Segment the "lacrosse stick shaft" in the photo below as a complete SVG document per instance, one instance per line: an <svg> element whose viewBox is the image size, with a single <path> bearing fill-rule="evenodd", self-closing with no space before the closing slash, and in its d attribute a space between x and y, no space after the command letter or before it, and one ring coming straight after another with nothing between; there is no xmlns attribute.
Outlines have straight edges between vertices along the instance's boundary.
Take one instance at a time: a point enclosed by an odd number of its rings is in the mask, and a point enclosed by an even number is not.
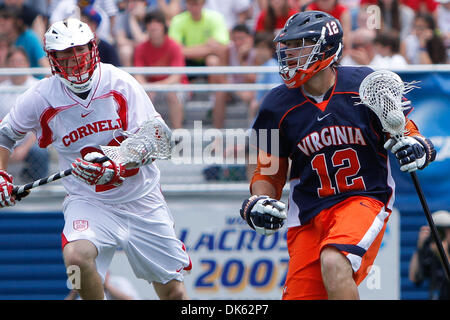
<svg viewBox="0 0 450 320"><path fill-rule="evenodd" d="M67 176L72 174L72 168L68 168L70 169L67 169L51 175L45 178L40 179L35 181L21 186L17 186L13 189L12 194L16 196L22 196L25 191L41 186L60 179ZM105 156L100 158L99 158L92 162L98 163L102 163L108 160L109 160L109 158Z"/></svg>
<svg viewBox="0 0 450 320"><path fill-rule="evenodd" d="M449 262L443 247L442 242L439 236L435 225L433 220L427 203L423 192L417 176L415 172L410 172L411 176L419 198L421 203L427 220L430 227L432 236L437 246L438 250L441 260L443 266L448 280L450 280L450 267Z"/></svg>

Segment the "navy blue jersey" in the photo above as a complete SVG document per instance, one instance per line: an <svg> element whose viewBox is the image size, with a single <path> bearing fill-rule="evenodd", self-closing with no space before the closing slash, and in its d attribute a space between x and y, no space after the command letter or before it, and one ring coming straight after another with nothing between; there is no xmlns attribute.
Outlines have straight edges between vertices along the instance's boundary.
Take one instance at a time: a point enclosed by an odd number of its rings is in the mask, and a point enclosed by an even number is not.
<svg viewBox="0 0 450 320"><path fill-rule="evenodd" d="M372 197L384 203L389 211L393 205L394 183L390 173L387 151L383 147L385 138L380 122L375 114L367 106L354 104L360 101L358 93L361 81L374 70L367 67L336 67L337 76L335 84L325 96L324 102L318 103L304 95L300 89L288 89L284 84L272 89L265 98L253 125L254 133L259 134L258 147L271 154L281 157L288 157L292 160L290 174L290 189L288 219L288 227L304 224L321 211L353 195L362 195ZM263 129L279 129L278 137L269 135L260 135Z"/></svg>

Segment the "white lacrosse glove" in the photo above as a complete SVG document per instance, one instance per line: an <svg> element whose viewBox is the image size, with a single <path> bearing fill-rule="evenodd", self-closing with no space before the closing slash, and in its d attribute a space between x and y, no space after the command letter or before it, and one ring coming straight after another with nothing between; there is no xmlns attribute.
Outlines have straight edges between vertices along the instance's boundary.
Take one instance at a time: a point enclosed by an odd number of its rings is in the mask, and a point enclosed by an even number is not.
<svg viewBox="0 0 450 320"><path fill-rule="evenodd" d="M0 207L10 207L15 205L16 204L15 199L12 195L12 192L14 188L13 181L13 177L5 171L4 170L0 170Z"/></svg>
<svg viewBox="0 0 450 320"><path fill-rule="evenodd" d="M287 217L286 212L286 206L283 202L276 200L264 195L260 196L254 195L244 201L240 213L241 217L249 224L249 226L257 232L263 235L271 235L279 230L284 225L284 221Z"/></svg>
<svg viewBox="0 0 450 320"><path fill-rule="evenodd" d="M92 152L85 155L84 159L77 158L71 165L72 167L72 175L84 182L90 185L112 185L117 186L121 185L124 180L125 166L115 163L112 161L107 161L103 163L93 163L97 159L103 157L103 155L97 152Z"/></svg>
<svg viewBox="0 0 450 320"><path fill-rule="evenodd" d="M398 139L391 138L384 144L384 148L391 151L397 158L400 165L400 170L403 171L413 172L419 169L423 169L430 163L435 160L436 154L433 143L428 139L423 138L419 136L405 136Z"/></svg>

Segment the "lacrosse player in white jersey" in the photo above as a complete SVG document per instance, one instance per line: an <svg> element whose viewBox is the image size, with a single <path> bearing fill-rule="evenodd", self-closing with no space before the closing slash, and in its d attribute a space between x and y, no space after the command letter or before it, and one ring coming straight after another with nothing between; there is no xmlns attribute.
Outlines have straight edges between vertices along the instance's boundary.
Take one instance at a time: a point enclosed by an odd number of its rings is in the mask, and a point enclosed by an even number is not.
<svg viewBox="0 0 450 320"><path fill-rule="evenodd" d="M117 145L124 137L120 130L134 132L144 121L157 117L164 124L145 91L131 75L111 65L100 63L94 35L87 25L76 19L70 18L51 25L44 37L44 46L50 62L53 76L40 81L22 95L0 126L0 207L13 206L17 201L12 193L13 177L7 173L8 158L17 140L21 139L28 131L33 131L38 138L39 145L44 148L51 144L58 151L60 169L73 168L72 175L62 180L67 193L63 206L65 222L62 234L63 256L67 268L79 267L80 285L78 291L82 299L104 299L102 283L116 248L122 247L136 276L152 283L160 299L188 299L183 280L183 271L191 269L191 262L183 244L175 235L174 222L160 189L158 168L152 163L132 168L114 162L94 163L101 155L99 145Z"/></svg>

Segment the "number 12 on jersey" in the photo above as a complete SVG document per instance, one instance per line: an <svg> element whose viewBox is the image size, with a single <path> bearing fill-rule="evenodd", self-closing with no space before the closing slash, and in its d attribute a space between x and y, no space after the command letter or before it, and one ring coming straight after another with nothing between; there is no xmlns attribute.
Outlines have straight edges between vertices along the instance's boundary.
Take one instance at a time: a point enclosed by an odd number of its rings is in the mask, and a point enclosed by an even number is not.
<svg viewBox="0 0 450 320"><path fill-rule="evenodd" d="M329 174L325 154L321 153L316 155L311 162L312 168L317 174L319 178L321 186L317 189L317 193L320 198L326 197L354 190L365 190L365 185L363 177L357 175L361 167L357 152L351 148L346 148L348 149L337 150L331 158L331 162L334 168L339 167L332 178Z"/></svg>

